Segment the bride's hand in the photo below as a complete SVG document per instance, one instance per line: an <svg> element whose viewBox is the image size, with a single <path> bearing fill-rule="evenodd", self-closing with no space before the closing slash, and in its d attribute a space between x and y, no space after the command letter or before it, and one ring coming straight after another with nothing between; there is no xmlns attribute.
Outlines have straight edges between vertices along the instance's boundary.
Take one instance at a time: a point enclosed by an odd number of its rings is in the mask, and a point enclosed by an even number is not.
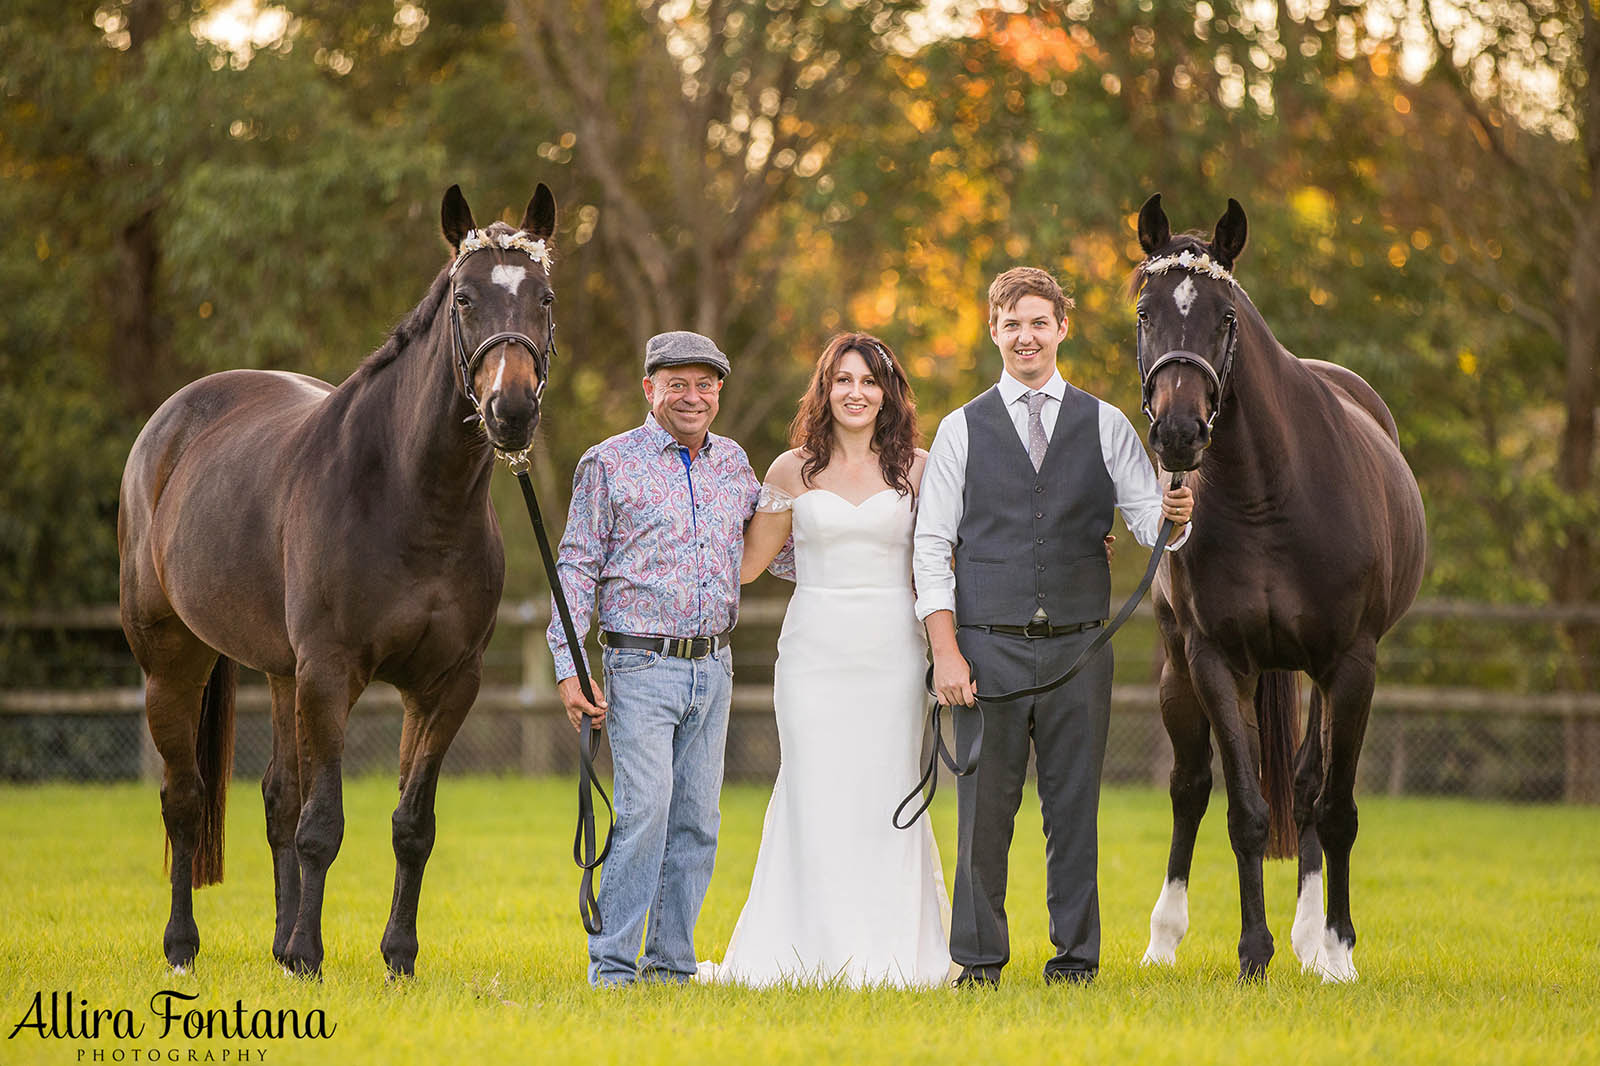
<svg viewBox="0 0 1600 1066"><path fill-rule="evenodd" d="M943 656L934 655L934 688L941 702L948 706L972 706L976 701L976 688L969 662L959 652Z"/></svg>

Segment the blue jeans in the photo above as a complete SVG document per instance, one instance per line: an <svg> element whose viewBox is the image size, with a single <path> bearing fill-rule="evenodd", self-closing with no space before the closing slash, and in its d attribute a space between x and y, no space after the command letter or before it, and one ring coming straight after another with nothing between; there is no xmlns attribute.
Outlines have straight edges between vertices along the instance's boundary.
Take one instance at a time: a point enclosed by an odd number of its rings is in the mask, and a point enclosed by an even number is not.
<svg viewBox="0 0 1600 1066"><path fill-rule="evenodd" d="M696 971L693 931L713 870L720 815L719 806L733 674L731 648L701 660L664 657L653 652L607 648L603 657L616 813L612 849L602 871L598 896L603 933L589 938L589 981L596 987L627 984L639 979L687 981Z"/></svg>

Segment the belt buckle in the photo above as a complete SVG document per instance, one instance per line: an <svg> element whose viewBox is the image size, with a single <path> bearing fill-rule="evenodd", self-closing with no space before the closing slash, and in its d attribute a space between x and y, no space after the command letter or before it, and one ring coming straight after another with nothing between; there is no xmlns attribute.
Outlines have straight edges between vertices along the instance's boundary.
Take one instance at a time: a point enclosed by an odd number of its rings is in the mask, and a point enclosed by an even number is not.
<svg viewBox="0 0 1600 1066"><path fill-rule="evenodd" d="M1049 636L1051 627L1048 621L1035 619L1029 622L1024 628L1024 635L1030 638L1041 638Z"/></svg>
<svg viewBox="0 0 1600 1066"><path fill-rule="evenodd" d="M687 657L697 661L708 657L714 652L714 637L695 637L686 639L687 651Z"/></svg>

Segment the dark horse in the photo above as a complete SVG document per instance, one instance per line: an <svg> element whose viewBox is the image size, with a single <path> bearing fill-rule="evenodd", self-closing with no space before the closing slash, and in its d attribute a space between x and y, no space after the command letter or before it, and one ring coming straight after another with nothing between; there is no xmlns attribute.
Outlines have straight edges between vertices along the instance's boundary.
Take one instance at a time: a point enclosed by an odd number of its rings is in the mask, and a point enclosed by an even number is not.
<svg viewBox="0 0 1600 1066"><path fill-rule="evenodd" d="M1299 898L1290 941L1303 966L1331 980L1355 979L1348 864L1357 829L1354 780L1374 687L1377 641L1407 610L1420 585L1426 546L1424 511L1417 484L1398 447L1395 422L1377 393L1355 373L1327 362L1297 359L1280 344L1230 272L1247 238L1245 212L1232 200L1211 237L1172 234L1157 193L1141 209L1137 233L1147 257L1136 270L1138 356L1152 447L1166 471L1194 471L1195 521L1188 542L1167 557L1155 587L1156 612L1167 656L1160 683L1161 712L1176 755L1170 783L1174 825L1165 883L1152 915L1146 963L1172 963L1187 926L1187 886L1196 834L1211 792L1211 736L1219 746L1228 800L1228 825L1240 882L1242 927L1239 949L1241 979L1262 977L1274 950L1263 903L1263 859L1271 840L1274 858L1299 852ZM1295 754L1293 733L1298 715L1297 670L1315 684L1304 738ZM1322 873L1324 848L1329 870L1324 919Z"/></svg>
<svg viewBox="0 0 1600 1066"><path fill-rule="evenodd" d="M540 183L517 231L499 221L479 231L457 186L442 201L443 233L457 254L386 342L339 387L300 374L241 370L210 375L178 391L157 410L133 446L122 481L118 527L122 626L146 678L146 715L163 762L162 812L171 853L171 907L163 951L173 967L191 966L199 947L191 890L223 879L223 811L230 772L236 662L261 670L270 682L274 750L261 786L277 891L273 957L297 973L318 972L323 958L321 915L325 878L343 837L341 762L347 716L356 698L374 678L395 685L404 699L398 802L392 824L397 877L381 951L391 974L410 975L417 955L416 916L422 876L435 839L435 791L443 757L479 690L481 661L495 622L504 573L503 546L489 491L496 453L525 453L539 419L553 326L546 244L556 224L555 198Z"/></svg>

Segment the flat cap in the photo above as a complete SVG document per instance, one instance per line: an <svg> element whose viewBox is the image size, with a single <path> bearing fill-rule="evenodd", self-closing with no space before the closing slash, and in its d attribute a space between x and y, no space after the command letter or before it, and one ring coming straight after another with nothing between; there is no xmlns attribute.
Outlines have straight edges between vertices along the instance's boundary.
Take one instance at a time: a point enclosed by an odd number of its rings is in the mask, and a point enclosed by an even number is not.
<svg viewBox="0 0 1600 1066"><path fill-rule="evenodd" d="M708 337L689 331L672 331L655 335L647 342L644 369L647 376L664 367L698 364L710 366L723 378L731 371L728 358Z"/></svg>

